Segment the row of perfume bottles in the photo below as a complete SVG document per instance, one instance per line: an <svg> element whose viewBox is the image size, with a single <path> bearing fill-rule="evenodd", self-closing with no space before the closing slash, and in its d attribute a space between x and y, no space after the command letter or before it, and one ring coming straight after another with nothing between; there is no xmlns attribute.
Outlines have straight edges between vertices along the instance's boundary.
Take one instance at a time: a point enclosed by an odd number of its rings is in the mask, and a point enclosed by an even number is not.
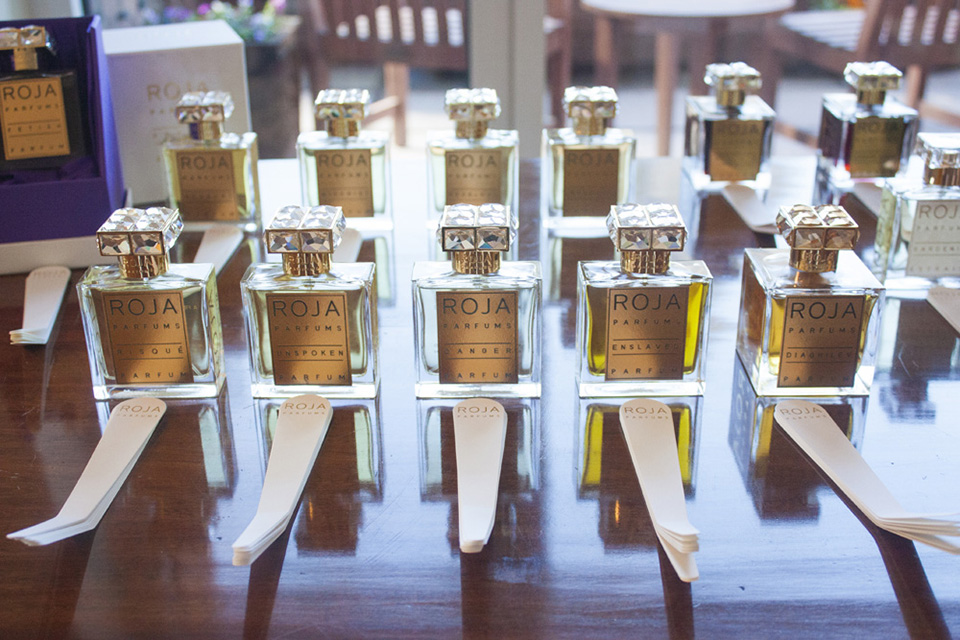
<svg viewBox="0 0 960 640"><path fill-rule="evenodd" d="M838 395L867 393L872 382L883 287L852 251L859 234L857 225L840 206L782 208L777 221L790 250L746 249L737 349L760 395ZM79 287L96 398L145 395L200 397L217 395L223 381L223 353L215 275L210 264L170 264L167 255L183 228L178 213L169 209L121 209L97 231L101 253L118 257L120 265L90 268ZM584 396L691 395L703 393L705 353L713 278L703 261L670 261L670 255L685 248L686 229L675 205L613 206L606 222L619 256L619 262L581 262L578 271L579 393ZM539 261L500 261L515 240L516 218L501 204L447 206L438 228L438 240L451 262L417 262L413 271L416 392L419 397L540 396L541 273ZM346 226L340 207L283 207L264 234L267 250L282 255L282 264L253 264L241 282L253 374L253 394L258 397L294 395L310 391L334 397L375 397L379 380L375 264L338 264L330 259Z"/></svg>

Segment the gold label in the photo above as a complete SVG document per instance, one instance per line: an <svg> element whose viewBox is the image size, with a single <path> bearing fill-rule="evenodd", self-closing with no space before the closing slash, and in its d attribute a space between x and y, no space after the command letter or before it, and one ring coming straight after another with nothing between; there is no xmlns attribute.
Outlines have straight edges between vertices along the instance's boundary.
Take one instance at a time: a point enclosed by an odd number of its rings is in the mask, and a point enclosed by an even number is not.
<svg viewBox="0 0 960 640"><path fill-rule="evenodd" d="M112 366L117 384L177 384L194 382L192 370L182 291L138 291L134 292L102 292L100 298L101 334L105 357Z"/></svg>
<svg viewBox="0 0 960 640"><path fill-rule="evenodd" d="M266 301L271 345L274 380L276 384L293 385L348 385L352 384L347 313L347 296L342 292L309 294L266 294Z"/></svg>
<svg viewBox="0 0 960 640"><path fill-rule="evenodd" d="M865 296L787 296L785 302L784 332L777 386L784 387L848 387L853 386L857 369L865 303Z"/></svg>
<svg viewBox="0 0 960 640"><path fill-rule="evenodd" d="M61 79L56 76L35 79L9 80L0 85L0 128L2 132L5 159L10 160L63 156L70 154L70 147Z"/></svg>
<svg viewBox="0 0 960 640"><path fill-rule="evenodd" d="M446 186L446 205L463 203L477 205L488 203L503 203L502 185L503 165L503 154L501 149L484 150L448 150L445 154Z"/></svg>
<svg viewBox="0 0 960 640"><path fill-rule="evenodd" d="M953 276L960 276L960 200L943 200L939 201L917 201L916 206L913 227L910 234L906 275L934 278Z"/></svg>
<svg viewBox="0 0 960 640"><path fill-rule="evenodd" d="M760 170L764 125L763 121L735 120L708 121L708 153L706 171L714 181L734 181L755 179Z"/></svg>
<svg viewBox="0 0 960 640"><path fill-rule="evenodd" d="M320 150L314 152L317 172L318 194L318 203L343 207L344 217L370 217L374 216L371 158L371 151L367 149L345 150Z"/></svg>
<svg viewBox="0 0 960 640"><path fill-rule="evenodd" d="M518 382L518 356L517 291L472 291L468 292L440 292L437 296L439 367L440 383L501 383L510 384Z"/></svg>
<svg viewBox="0 0 960 640"><path fill-rule="evenodd" d="M628 288L609 289L607 296L607 332L605 380L669 379L681 379L683 375L684 353L689 286L674 287Z"/></svg>
<svg viewBox="0 0 960 640"><path fill-rule="evenodd" d="M906 124L898 118L864 117L858 119L851 125L849 134L852 138L849 156L849 171L852 177L894 177L899 170Z"/></svg>
<svg viewBox="0 0 960 640"><path fill-rule="evenodd" d="M180 195L179 208L185 221L216 220L238 220L242 217L237 198L233 154L230 150L208 149L210 150L180 150L175 153L177 177Z"/></svg>
<svg viewBox="0 0 960 640"><path fill-rule="evenodd" d="M611 206L617 204L618 196L619 164L619 151L615 148L598 148L594 149L574 150L568 149L564 150L563 171L564 175L563 194L563 216L607 216Z"/></svg>

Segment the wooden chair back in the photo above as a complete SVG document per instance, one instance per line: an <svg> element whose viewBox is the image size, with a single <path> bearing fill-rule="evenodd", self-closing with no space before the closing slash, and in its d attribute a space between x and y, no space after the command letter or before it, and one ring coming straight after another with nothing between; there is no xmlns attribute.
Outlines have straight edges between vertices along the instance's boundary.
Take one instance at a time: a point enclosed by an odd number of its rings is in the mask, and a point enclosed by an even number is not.
<svg viewBox="0 0 960 640"><path fill-rule="evenodd" d="M960 64L960 0L867 0L863 25L857 45L857 59L868 60L887 60L902 68L912 65L920 65L926 69Z"/></svg>

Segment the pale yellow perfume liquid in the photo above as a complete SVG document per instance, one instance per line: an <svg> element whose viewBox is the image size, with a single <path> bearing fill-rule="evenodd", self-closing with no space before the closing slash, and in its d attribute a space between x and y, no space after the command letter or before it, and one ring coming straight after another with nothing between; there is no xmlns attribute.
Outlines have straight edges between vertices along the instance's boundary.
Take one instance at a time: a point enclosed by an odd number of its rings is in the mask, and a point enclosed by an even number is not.
<svg viewBox="0 0 960 640"><path fill-rule="evenodd" d="M444 206L462 203L478 205L494 202L513 207L514 199L513 189L515 182L513 175L514 167L513 156L518 149L514 146L497 147L455 148L450 148L437 144L428 146L431 175L433 175L433 189L432 200L434 211L438 214L442 214ZM446 156L447 152L457 151L499 152L501 156L499 164L501 171L495 182L499 185L499 194L494 198L455 198L452 203L448 198ZM472 187L478 192L491 191L492 184L490 180L482 180Z"/></svg>
<svg viewBox="0 0 960 640"><path fill-rule="evenodd" d="M257 154L255 145L251 148L181 148L166 146L163 150L165 163L169 178L171 206L180 210L184 223L222 221L241 221L253 218L259 198L259 188L256 170ZM179 154L214 154L228 153L232 160L232 180L218 180L197 186L204 192L203 200L210 204L201 206L184 198L183 181L203 176L204 172L181 169L178 160Z"/></svg>

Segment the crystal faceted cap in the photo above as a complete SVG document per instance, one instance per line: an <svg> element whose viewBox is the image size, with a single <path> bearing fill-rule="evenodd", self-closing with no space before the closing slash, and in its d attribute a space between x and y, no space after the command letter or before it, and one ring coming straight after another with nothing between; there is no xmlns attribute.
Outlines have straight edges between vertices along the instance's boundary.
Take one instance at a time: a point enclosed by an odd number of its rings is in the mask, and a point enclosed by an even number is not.
<svg viewBox="0 0 960 640"><path fill-rule="evenodd" d="M482 251L499 252L508 250L516 235L517 222L505 205L492 203L482 205L458 204L446 206L438 227L438 236L443 251Z"/></svg>
<svg viewBox="0 0 960 640"><path fill-rule="evenodd" d="M889 91L898 89L902 76L901 71L884 60L875 62L855 62L847 64L844 71L844 78L847 83L859 91Z"/></svg>
<svg viewBox="0 0 960 640"><path fill-rule="evenodd" d="M370 101L368 90L352 89L327 89L319 92L315 102L316 116L322 120L337 119L362 120L365 116L365 110Z"/></svg>
<svg viewBox="0 0 960 640"><path fill-rule="evenodd" d="M18 28L8 28L0 29L0 50L6 50L36 48L52 48L52 42L48 32L43 26L31 25Z"/></svg>
<svg viewBox="0 0 960 640"><path fill-rule="evenodd" d="M606 119L616 117L618 98L616 91L612 88L607 86L586 87L582 86L573 86L565 88L564 95L564 105L569 117L577 119L582 118L601 118Z"/></svg>
<svg viewBox="0 0 960 640"><path fill-rule="evenodd" d="M292 205L281 208L265 231L264 236L268 253L295 253L332 254L340 242L346 224L341 207L325 205L310 207Z"/></svg>
<svg viewBox="0 0 960 640"><path fill-rule="evenodd" d="M917 137L916 153L923 159L926 166L932 169L955 169L960 168L960 133L920 133Z"/></svg>
<svg viewBox="0 0 960 640"><path fill-rule="evenodd" d="M115 210L97 231L97 237L100 253L105 256L163 256L174 246L181 233L183 224L178 210L162 207L153 207L146 209L126 208Z"/></svg>
<svg viewBox="0 0 960 640"><path fill-rule="evenodd" d="M175 112L179 123L190 124L208 122L222 122L229 118L235 108L230 93L219 91L211 91L209 92L190 92L183 94L177 104Z"/></svg>
<svg viewBox="0 0 960 640"><path fill-rule="evenodd" d="M836 205L824 205L816 207L805 205L796 205L789 207L780 207L777 218L777 227L791 248L803 250L824 250L835 251L854 248L859 237L859 229L857 224L849 215L843 207Z"/></svg>
<svg viewBox="0 0 960 640"><path fill-rule="evenodd" d="M446 91L445 96L445 110L451 120L462 121L492 120L499 116L501 112L500 102L496 90L489 88L464 89L460 88Z"/></svg>
<svg viewBox="0 0 960 640"><path fill-rule="evenodd" d="M761 75L758 70L743 62L735 62L731 63L720 63L708 64L705 69L704 82L709 86L714 87L716 91L732 91L755 92L761 88Z"/></svg>
<svg viewBox="0 0 960 640"><path fill-rule="evenodd" d="M661 203L645 205L629 203L612 206L607 218L608 233L618 251L682 251L685 245L686 233L685 225L675 205Z"/></svg>

